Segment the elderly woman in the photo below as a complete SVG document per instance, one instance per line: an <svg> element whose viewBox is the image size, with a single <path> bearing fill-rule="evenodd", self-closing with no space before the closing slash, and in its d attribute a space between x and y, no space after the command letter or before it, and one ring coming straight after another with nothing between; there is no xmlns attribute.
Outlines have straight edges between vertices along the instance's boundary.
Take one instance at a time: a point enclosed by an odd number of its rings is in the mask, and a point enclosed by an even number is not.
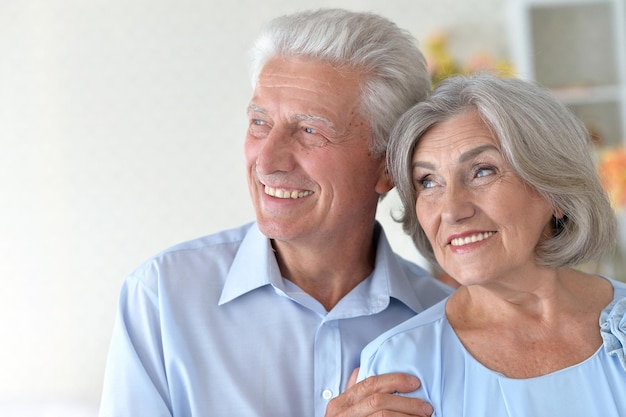
<svg viewBox="0 0 626 417"><path fill-rule="evenodd" d="M412 236L419 250L462 285L452 296L379 337L364 350L359 380L377 374L399 371L416 374L423 385L410 395L427 400L435 409L435 416L626 416L626 284L583 272L573 267L600 256L614 241L615 222L611 207L596 173L588 135L581 122L544 90L524 81L483 75L451 78L438 87L429 99L416 105L400 119L393 132L387 161L405 208L401 220L405 231Z"/></svg>

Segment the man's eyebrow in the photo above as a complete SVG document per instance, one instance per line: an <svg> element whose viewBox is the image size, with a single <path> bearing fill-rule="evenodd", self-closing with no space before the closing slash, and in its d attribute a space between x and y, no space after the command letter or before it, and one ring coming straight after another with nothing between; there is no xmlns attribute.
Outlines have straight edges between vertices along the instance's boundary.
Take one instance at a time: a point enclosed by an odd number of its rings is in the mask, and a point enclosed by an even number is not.
<svg viewBox="0 0 626 417"><path fill-rule="evenodd" d="M262 114L266 115L268 114L267 111L263 108L259 106L254 104L250 104L247 109L247 111L248 113L253 112Z"/></svg>
<svg viewBox="0 0 626 417"><path fill-rule="evenodd" d="M330 128L334 130L334 123L328 119L324 117L315 115L305 114L297 114L292 118L296 121L313 122L318 122L322 123L326 125Z"/></svg>
<svg viewBox="0 0 626 417"><path fill-rule="evenodd" d="M328 127L331 131L336 132L335 124L332 121L325 117L317 115L305 114L296 114L291 117L294 122L313 122L322 123ZM247 113L256 113L267 116L269 115L268 111L264 108L258 105L254 104L250 104L247 109Z"/></svg>
<svg viewBox="0 0 626 417"><path fill-rule="evenodd" d="M302 121L321 122L328 125L328 126L333 127L334 125L330 120L324 117L316 115L304 114L297 114L292 117L294 121ZM247 109L248 112L253 112L262 114L267 115L268 113L266 109L262 107L255 104L250 104Z"/></svg>

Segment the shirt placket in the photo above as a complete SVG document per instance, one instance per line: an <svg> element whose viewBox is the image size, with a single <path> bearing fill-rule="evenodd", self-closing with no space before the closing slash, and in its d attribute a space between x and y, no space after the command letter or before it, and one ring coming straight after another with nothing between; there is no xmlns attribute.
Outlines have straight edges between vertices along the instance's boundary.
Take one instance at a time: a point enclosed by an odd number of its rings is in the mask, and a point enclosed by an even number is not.
<svg viewBox="0 0 626 417"><path fill-rule="evenodd" d="M314 351L314 380L315 416L320 417L324 416L328 403L331 399L339 394L341 377L341 362L342 358L341 343L341 337L338 320L332 320L322 322L316 333Z"/></svg>

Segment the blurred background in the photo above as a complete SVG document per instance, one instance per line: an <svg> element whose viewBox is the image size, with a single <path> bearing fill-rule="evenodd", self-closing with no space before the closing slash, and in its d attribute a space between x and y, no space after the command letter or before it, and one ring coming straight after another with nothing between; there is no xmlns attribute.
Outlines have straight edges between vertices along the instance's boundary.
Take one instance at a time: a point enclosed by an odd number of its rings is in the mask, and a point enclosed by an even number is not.
<svg viewBox="0 0 626 417"><path fill-rule="evenodd" d="M97 412L104 366L121 283L126 275L148 257L173 244L253 220L244 173L242 146L246 123L245 110L252 90L248 72L248 49L263 23L278 15L312 7L310 2L299 0L207 0L4 0L0 1L0 241L0 416L93 417ZM434 81L448 74L487 69L534 79L555 90L587 123L597 143L600 161L607 158L613 181L610 185L618 212L626 202L626 157L621 157L626 121L626 0L472 0L320 0L314 5L378 12L414 34L428 57ZM423 262L390 214L399 204L393 193L382 203L378 216L387 229L394 247L405 256ZM623 270L613 257L597 267L616 274Z"/></svg>

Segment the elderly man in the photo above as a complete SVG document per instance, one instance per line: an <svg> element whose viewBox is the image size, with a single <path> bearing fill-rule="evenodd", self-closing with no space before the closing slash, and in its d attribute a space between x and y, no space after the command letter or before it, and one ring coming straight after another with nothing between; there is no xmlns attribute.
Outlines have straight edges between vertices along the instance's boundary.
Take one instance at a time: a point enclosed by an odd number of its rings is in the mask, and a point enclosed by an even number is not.
<svg viewBox="0 0 626 417"><path fill-rule="evenodd" d="M125 280L107 366L100 416L121 416L275 416L304 417L329 415L364 416L386 409L408 415L428 415L431 409L419 400L392 395L415 390L420 382L408 375L394 374L380 376L353 386L349 382L362 348L379 334L445 297L450 291L420 268L395 255L375 217L378 200L393 187L384 165L388 132L400 114L429 94L430 84L423 57L409 34L381 16L330 9L299 13L278 18L269 24L254 45L253 95L249 104L245 154L249 188L256 215L256 222L175 246L152 258Z"/></svg>

